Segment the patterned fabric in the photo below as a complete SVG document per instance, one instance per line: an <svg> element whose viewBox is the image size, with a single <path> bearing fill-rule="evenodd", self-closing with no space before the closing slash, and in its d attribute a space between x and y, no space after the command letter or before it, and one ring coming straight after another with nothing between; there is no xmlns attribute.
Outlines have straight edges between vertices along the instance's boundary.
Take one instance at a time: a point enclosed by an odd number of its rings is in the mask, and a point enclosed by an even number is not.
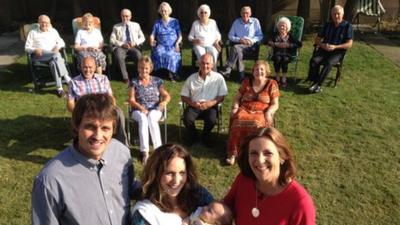
<svg viewBox="0 0 400 225"><path fill-rule="evenodd" d="M94 78L92 79L85 79L82 74L72 79L69 85L68 99L77 99L82 96L87 94L94 93L108 93L112 96L112 91L109 80L106 76L97 74L94 74Z"/></svg>
<svg viewBox="0 0 400 225"><path fill-rule="evenodd" d="M349 40L353 39L353 29L351 25L348 21L343 20L339 25L338 27L335 27L335 24L332 22L328 22L324 25L323 29L319 32L318 37L323 38L323 43L333 44L336 45L342 44L348 41Z"/></svg>
<svg viewBox="0 0 400 225"><path fill-rule="evenodd" d="M181 61L181 57L180 52L175 52L175 44L181 32L178 20L174 18L170 18L170 20L165 23L161 19L157 20L153 27L152 32L157 44L152 50L151 58L154 64L154 70L163 69L167 69L173 73L177 73L180 67Z"/></svg>
<svg viewBox="0 0 400 225"><path fill-rule="evenodd" d="M99 29L93 29L90 33L86 30L80 29L77 34L75 40L75 44L79 44L82 47L93 47L98 48L102 45L103 41L104 41L101 33ZM83 59L83 58L88 57L92 57L95 59L97 68L98 67L102 67L103 70L107 69L106 68L106 58L105 54L101 51L90 51L84 50L86 51L82 51L78 52L78 62L80 66Z"/></svg>
<svg viewBox="0 0 400 225"><path fill-rule="evenodd" d="M239 109L237 113L233 115L230 119L230 129L229 134L230 134L227 147L228 155L238 155L241 142L248 134L256 129L256 128L270 126L265 119L264 113L269 107L272 99L280 96L278 85L276 81L271 79L269 80L263 90L258 93L255 92L249 79L245 79L240 87L239 91L242 96Z"/></svg>
<svg viewBox="0 0 400 225"><path fill-rule="evenodd" d="M289 56L289 57L296 54L296 49L302 46L302 43L297 40L289 33L287 37L285 38L280 37L279 33L275 33L273 36L271 41L274 43L273 53L274 55L285 56ZM289 48L282 48L274 47L277 45L281 43L289 43Z"/></svg>
<svg viewBox="0 0 400 225"><path fill-rule="evenodd" d="M147 86L143 86L139 79L137 78L133 79L131 85L131 87L133 87L135 91L135 95L136 101L140 103L139 104L144 106L147 110L152 110L157 108L160 101L160 97L159 88L164 84L163 80L157 77L151 76L151 78L150 82Z"/></svg>

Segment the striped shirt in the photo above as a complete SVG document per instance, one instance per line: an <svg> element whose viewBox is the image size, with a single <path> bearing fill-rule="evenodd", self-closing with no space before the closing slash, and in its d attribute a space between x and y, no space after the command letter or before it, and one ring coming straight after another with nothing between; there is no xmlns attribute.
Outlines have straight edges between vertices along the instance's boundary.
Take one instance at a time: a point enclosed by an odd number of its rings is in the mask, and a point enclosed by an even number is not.
<svg viewBox="0 0 400 225"><path fill-rule="evenodd" d="M337 45L345 43L349 40L353 39L353 29L351 25L348 21L343 20L339 25L338 27L335 27L335 24L332 22L327 22L324 26L323 28L317 36L323 39L322 43L325 43Z"/></svg>
<svg viewBox="0 0 400 225"><path fill-rule="evenodd" d="M79 76L73 78L69 85L68 99L75 99L75 100L84 95L92 93L107 93L111 95L112 95L112 91L109 80L108 79L105 75L95 74L94 73L94 77L91 79L85 79L83 75L79 75Z"/></svg>

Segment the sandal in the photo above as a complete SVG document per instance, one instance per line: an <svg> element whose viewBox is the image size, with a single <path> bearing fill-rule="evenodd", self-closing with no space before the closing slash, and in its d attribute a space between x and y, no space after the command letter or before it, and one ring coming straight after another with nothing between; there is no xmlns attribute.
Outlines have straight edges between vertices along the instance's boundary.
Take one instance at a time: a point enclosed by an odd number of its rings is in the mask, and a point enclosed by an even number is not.
<svg viewBox="0 0 400 225"><path fill-rule="evenodd" d="M236 159L235 155L231 155L233 156L228 156L230 157L226 158L226 163L231 166L235 164L235 159Z"/></svg>

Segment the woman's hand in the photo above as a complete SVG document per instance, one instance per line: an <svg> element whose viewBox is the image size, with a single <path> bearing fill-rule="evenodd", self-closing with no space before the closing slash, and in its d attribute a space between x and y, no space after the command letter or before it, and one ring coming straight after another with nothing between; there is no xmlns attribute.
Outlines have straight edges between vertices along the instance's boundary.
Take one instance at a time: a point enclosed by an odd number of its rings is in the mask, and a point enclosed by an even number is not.
<svg viewBox="0 0 400 225"><path fill-rule="evenodd" d="M175 50L176 52L180 52L180 47L178 41L175 45Z"/></svg>
<svg viewBox="0 0 400 225"><path fill-rule="evenodd" d="M162 101L159 103L158 110L163 111L164 111L165 107L166 107L167 103L163 101Z"/></svg>
<svg viewBox="0 0 400 225"><path fill-rule="evenodd" d="M266 111L264 115L265 117L265 119L269 126L270 124L270 126L273 125L273 113L269 112L271 111Z"/></svg>
<svg viewBox="0 0 400 225"><path fill-rule="evenodd" d="M239 108L237 106L236 108L232 108L231 113L230 111L230 115L231 117L237 113Z"/></svg>
<svg viewBox="0 0 400 225"><path fill-rule="evenodd" d="M214 46L218 52L221 52L222 48L219 43L219 41L216 41L214 44Z"/></svg>

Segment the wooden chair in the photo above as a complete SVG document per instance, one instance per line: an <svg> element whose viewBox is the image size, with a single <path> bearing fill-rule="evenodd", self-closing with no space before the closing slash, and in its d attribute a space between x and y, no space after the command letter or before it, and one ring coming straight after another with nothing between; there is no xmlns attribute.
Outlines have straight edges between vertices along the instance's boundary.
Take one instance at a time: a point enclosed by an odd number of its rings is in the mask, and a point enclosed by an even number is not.
<svg viewBox="0 0 400 225"><path fill-rule="evenodd" d="M286 17L290 20L291 24L291 29L289 33L300 42L302 41L303 32L304 28L304 20L302 17L296 16L284 16ZM293 76L296 81L297 74L298 60L299 62L301 48L297 48L295 52L293 52L290 59L290 63L294 63L295 67L294 68L294 72ZM268 61L272 59L273 52L273 48L271 47L268 51L267 57ZM283 15L278 15L275 20L275 24L276 24ZM275 25L274 28L274 32L278 31L277 30Z"/></svg>
<svg viewBox="0 0 400 225"><path fill-rule="evenodd" d="M35 61L33 53L26 53L27 57L28 69L28 75L33 83L35 90L39 90L44 87L50 86L56 84L52 76L50 67L49 63L45 62ZM30 31L36 29L40 29L38 23L34 23L30 24L26 24L20 28L20 36L22 41L26 41L27 36ZM65 48L61 48L59 52L64 59L66 67L70 74L68 63L67 56Z"/></svg>

